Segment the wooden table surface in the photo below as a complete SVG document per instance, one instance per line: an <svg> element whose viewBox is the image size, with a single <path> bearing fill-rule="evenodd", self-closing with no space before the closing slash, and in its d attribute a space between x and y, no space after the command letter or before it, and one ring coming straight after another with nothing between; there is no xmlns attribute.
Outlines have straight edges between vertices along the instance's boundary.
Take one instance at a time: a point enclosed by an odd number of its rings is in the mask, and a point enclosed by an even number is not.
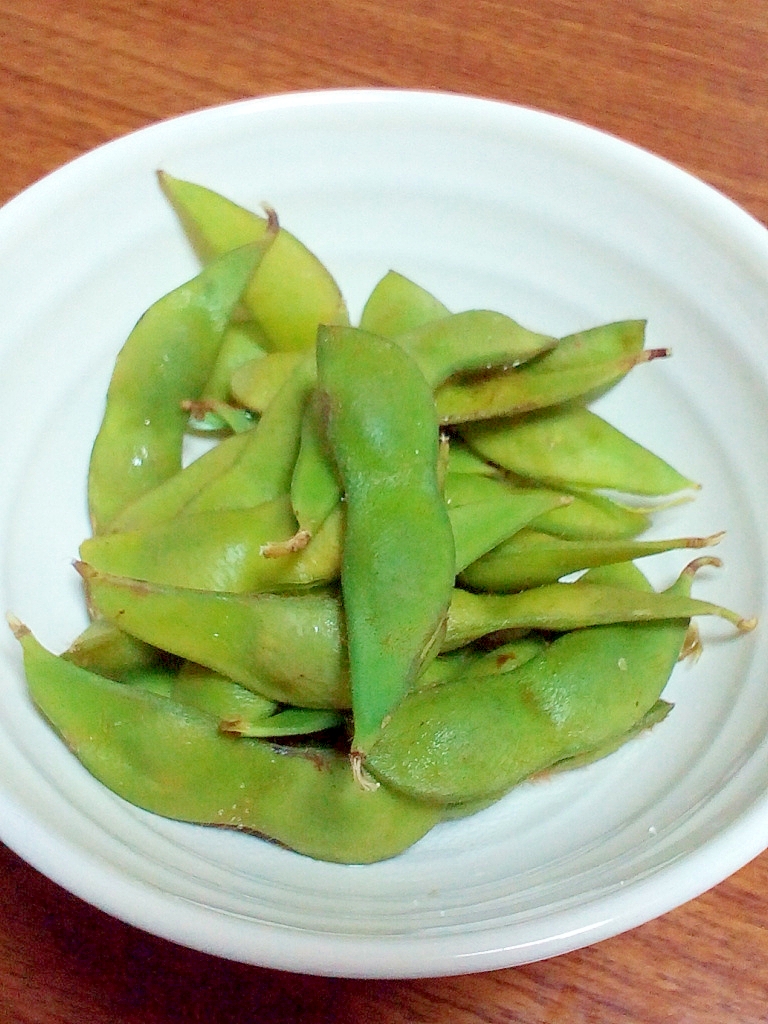
<svg viewBox="0 0 768 1024"><path fill-rule="evenodd" d="M91 147L161 118L247 96L316 88L359 86L438 88L507 100L566 115L625 137L676 162L723 191L768 225L768 3L764 0L327 0L313 2L218 0L0 0L0 202L43 175ZM607 1024L620 1021L689 1024L749 1024L768 1020L768 853L695 901L629 933L584 950L530 966L461 978L378 982L322 979L284 974L215 959L147 935L112 919L58 888L0 844L0 1022L154 1023L187 1022L404 1022L523 1022L527 1024Z"/></svg>

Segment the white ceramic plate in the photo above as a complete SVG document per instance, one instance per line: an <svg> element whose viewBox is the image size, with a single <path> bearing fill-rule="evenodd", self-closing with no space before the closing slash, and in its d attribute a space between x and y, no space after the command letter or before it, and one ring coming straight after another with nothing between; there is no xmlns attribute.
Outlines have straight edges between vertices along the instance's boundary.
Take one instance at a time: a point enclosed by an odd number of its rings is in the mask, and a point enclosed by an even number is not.
<svg viewBox="0 0 768 1024"><path fill-rule="evenodd" d="M622 317L647 317L649 346L672 346L673 359L641 367L603 402L604 414L704 484L696 502L664 514L658 533L727 531L723 570L703 574L695 593L754 615L764 613L768 492L768 232L715 191L645 152L585 127L530 110L449 95L378 91L341 91L259 99L195 113L128 136L86 155L41 181L0 210L0 400L6 432L0 462L1 606L25 620L48 646L61 651L86 621L78 583L70 564L87 529L84 500L86 466L114 356L139 314L157 297L194 273L196 265L153 177L156 167L206 184L251 207L266 199L336 275L356 316L371 287L390 266L415 279L457 309L479 306L501 309L533 328L559 335ZM676 670L667 692L677 707L661 726L591 768L520 787L497 805L465 821L442 825L402 856L377 866L347 867L314 862L254 838L175 823L140 812L108 793L85 772L29 706L15 640L0 630L0 837L46 875L115 916L178 942L232 958L289 970L348 976L424 976L488 970L556 955L633 927L703 892L768 847L767 624L735 643L726 627L706 624L704 657ZM659 583L667 581L685 559L670 557L652 563Z"/></svg>

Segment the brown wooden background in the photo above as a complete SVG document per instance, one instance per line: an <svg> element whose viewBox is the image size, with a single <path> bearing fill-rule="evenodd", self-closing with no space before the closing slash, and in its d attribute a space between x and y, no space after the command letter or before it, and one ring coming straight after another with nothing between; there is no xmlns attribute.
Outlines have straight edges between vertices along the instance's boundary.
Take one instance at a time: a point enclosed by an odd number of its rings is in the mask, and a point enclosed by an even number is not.
<svg viewBox="0 0 768 1024"><path fill-rule="evenodd" d="M467 0L266 0L0 0L0 202L76 155L125 132L188 110L254 95L322 87L385 86L446 89L522 103L575 118L622 136L680 164L729 195L768 225L768 2L764 0ZM0 1022L90 1024L339 1022L345 1024L520 1022L527 1024L662 1024L749 1024L768 1021L768 855L764 855L713 891L658 920L597 946L536 965L455 979L377 982L328 980L289 975L222 961L159 940L109 918L59 889L0 845Z"/></svg>

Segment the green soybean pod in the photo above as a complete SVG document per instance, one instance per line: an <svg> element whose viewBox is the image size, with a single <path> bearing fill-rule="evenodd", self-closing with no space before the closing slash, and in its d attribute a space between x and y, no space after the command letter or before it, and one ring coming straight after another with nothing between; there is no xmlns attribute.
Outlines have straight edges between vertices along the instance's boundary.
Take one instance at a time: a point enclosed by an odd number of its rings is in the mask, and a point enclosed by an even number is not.
<svg viewBox="0 0 768 1024"><path fill-rule="evenodd" d="M299 447L290 484L291 502L299 529L310 537L314 535L341 501L342 491L333 458L324 435L320 403L316 391L308 401L304 411Z"/></svg>
<svg viewBox="0 0 768 1024"><path fill-rule="evenodd" d="M102 535L83 541L80 550L81 559L101 571L154 583L225 592L283 590L312 586L338 579L341 541L341 514L338 510L327 518L310 542L278 559L266 555L275 544L288 545L296 533L296 523L288 494L251 508L226 509L187 514L140 530Z"/></svg>
<svg viewBox="0 0 768 1024"><path fill-rule="evenodd" d="M538 369L541 364L535 360L503 372L496 372L470 380L448 380L436 389L435 400L440 422L448 425L513 416L569 402L590 400L618 383L636 366L669 355L667 349L646 349L636 353L627 354L597 362L588 362L561 367L555 366L545 372ZM545 352L541 362L550 354Z"/></svg>
<svg viewBox="0 0 768 1024"><path fill-rule="evenodd" d="M365 766L381 781L411 796L446 804L480 800L501 794L525 779L565 759L589 755L630 734L656 704L678 658L689 623L686 616L648 623L601 626L566 633L510 676L460 679L413 693L400 703L369 755ZM666 597L686 600L693 571L681 575ZM581 591L590 592L592 584L581 584Z"/></svg>
<svg viewBox="0 0 768 1024"><path fill-rule="evenodd" d="M264 411L255 427L245 435L246 439L241 451L230 467L198 492L185 507L185 514L253 507L288 493L299 447L304 409L313 390L315 379L314 357L304 356Z"/></svg>
<svg viewBox="0 0 768 1024"><path fill-rule="evenodd" d="M278 746L262 740L233 738L220 733L211 718L143 689L106 680L46 651L20 622L13 622L14 630L23 648L28 687L32 700L66 745L92 775L120 797L141 808L172 819L249 831L315 859L345 863L370 863L397 855L424 835L443 817L439 809L404 797L382 786L373 792L363 791L354 779L345 756L329 749Z"/></svg>
<svg viewBox="0 0 768 1024"><path fill-rule="evenodd" d="M189 430L200 433L224 432L245 428L253 423L253 414L232 404L230 383L232 375L239 366L265 355L263 333L254 322L230 323L224 334L219 352L208 379L197 401L191 402Z"/></svg>
<svg viewBox="0 0 768 1024"><path fill-rule="evenodd" d="M310 349L313 345L319 323L348 323L348 315L342 295L330 272L310 250L287 230L278 228L270 258L259 269L242 298L250 314L263 330L268 346L274 349ZM211 190L160 171L158 176L161 188L173 207L195 250L204 263L231 249L261 238L277 225L274 216L261 217Z"/></svg>
<svg viewBox="0 0 768 1024"><path fill-rule="evenodd" d="M87 601L94 612L134 637L178 657L206 667L271 700L296 706L345 709L350 707L349 675L344 622L338 593L321 587L301 594L238 594L152 584L102 573L89 566L77 564L85 585Z"/></svg>
<svg viewBox="0 0 768 1024"><path fill-rule="evenodd" d="M498 367L505 369L517 366L553 349L557 344L556 338L528 330L509 317L496 311L478 309L452 314L423 324L393 339L414 358L433 389L455 374L480 370L488 371Z"/></svg>
<svg viewBox="0 0 768 1024"><path fill-rule="evenodd" d="M586 627L624 622L640 622L668 618L689 618L695 615L711 615L720 617L731 623L741 632L747 632L754 628L756 622L720 605L670 592L646 592L627 587L592 583L588 586L577 581L573 583L555 582L509 594L489 593L474 593L457 587L453 592L442 650L452 650L490 634L511 629L526 631L531 629L564 632ZM708 558L710 564L718 564L716 559Z"/></svg>
<svg viewBox="0 0 768 1024"><path fill-rule="evenodd" d="M568 540L543 533L525 525L513 535L509 536L464 569L460 581L462 585L472 589L499 592L512 592L553 582L573 572L597 566L629 561L673 550L702 548L715 545L721 540L722 534L703 537L694 536L642 541L630 539L610 540Z"/></svg>
<svg viewBox="0 0 768 1024"><path fill-rule="evenodd" d="M215 360L231 314L273 237L267 234L261 243L228 252L191 280L154 303L135 326L117 357L108 390L104 416L92 450L88 476L88 502L93 531L101 533L126 506L181 469L182 443L188 420L181 402L197 396L205 384Z"/></svg>
<svg viewBox="0 0 768 1024"><path fill-rule="evenodd" d="M395 343L355 328L320 328L317 345L318 388L325 413L325 429L344 491L345 522L341 582L348 638L354 726L351 757L355 766L378 734L383 719L416 678L425 663L438 650L454 580L455 557L453 534L437 476L439 435L431 389L413 359Z"/></svg>
<svg viewBox="0 0 768 1024"><path fill-rule="evenodd" d="M282 351L268 352L264 358L256 358L243 364L233 371L230 380L230 389L233 399L245 408L258 415L263 413L304 358L304 351Z"/></svg>
<svg viewBox="0 0 768 1024"><path fill-rule="evenodd" d="M632 439L594 412L579 405L545 410L522 418L485 423L466 424L461 430L464 440L483 458L519 476L555 486L612 490L632 494L651 496L667 495L698 486L660 457Z"/></svg>
<svg viewBox="0 0 768 1024"><path fill-rule="evenodd" d="M429 322L448 316L450 312L446 306L432 294L400 273L390 270L377 284L370 294L364 306L359 325L362 330L384 337L393 338Z"/></svg>
<svg viewBox="0 0 768 1024"><path fill-rule="evenodd" d="M172 678L167 695L182 706L195 708L210 717L216 722L219 732L231 736L271 738L308 735L340 727L345 723L344 715L333 709L300 708L282 705L261 696L225 677L201 666L186 661Z"/></svg>
<svg viewBox="0 0 768 1024"><path fill-rule="evenodd" d="M230 469L240 456L248 440L241 432L223 439L197 458L155 487L143 494L124 508L111 522L109 533L125 532L150 527L174 518L212 481Z"/></svg>
<svg viewBox="0 0 768 1024"><path fill-rule="evenodd" d="M605 495L572 488L566 491L573 499L570 503L542 514L531 524L536 530L569 540L617 540L635 538L651 526L652 513L649 508L625 504Z"/></svg>
<svg viewBox="0 0 768 1024"><path fill-rule="evenodd" d="M156 670L167 658L165 652L128 634L113 623L102 619L95 619L73 641L61 656L85 669L119 682L141 673Z"/></svg>

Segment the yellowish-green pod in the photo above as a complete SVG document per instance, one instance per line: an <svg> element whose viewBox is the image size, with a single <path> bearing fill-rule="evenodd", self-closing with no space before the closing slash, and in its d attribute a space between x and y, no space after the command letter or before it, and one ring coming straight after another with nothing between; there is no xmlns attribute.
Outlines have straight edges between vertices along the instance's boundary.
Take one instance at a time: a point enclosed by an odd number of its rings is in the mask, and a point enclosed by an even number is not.
<svg viewBox="0 0 768 1024"><path fill-rule="evenodd" d="M269 260L264 262L243 296L243 301L249 313L262 329L268 346L273 349L305 349L313 347L318 324L348 323L347 310L338 286L325 266L291 233L281 227L277 233ZM226 251L262 238L271 228L271 217L261 217L211 190L190 182L181 180L161 171L158 176L162 190L172 205L190 241L201 260L206 263Z"/></svg>
<svg viewBox="0 0 768 1024"><path fill-rule="evenodd" d="M411 280L391 269L375 286L364 306L359 325L364 331L388 338L394 338L430 322L450 315L448 308L432 294Z"/></svg>
<svg viewBox="0 0 768 1024"><path fill-rule="evenodd" d="M238 594L149 584L101 573L89 566L78 565L85 582L88 603L98 615L145 642L218 673L273 701L300 706L324 708L349 708L350 698L345 632L339 599L334 591L318 589L299 594Z"/></svg>
<svg viewBox="0 0 768 1024"><path fill-rule="evenodd" d="M331 452L324 437L320 404L316 392L305 407L299 448L290 484L291 502L299 529L310 536L314 535L333 510L337 508L342 496L341 486Z"/></svg>
<svg viewBox="0 0 768 1024"><path fill-rule="evenodd" d="M532 372L534 363L470 380L448 381L436 389L435 399L440 423L448 425L520 415L537 410L576 401L585 402L617 384L637 365L668 355L667 350L645 350L638 354L622 356L609 360L553 370L547 373Z"/></svg>
<svg viewBox="0 0 768 1024"><path fill-rule="evenodd" d="M112 522L110 532L123 532L146 528L172 519L183 511L196 496L215 479L230 469L239 457L248 441L244 434L238 434L224 439L190 463L128 505Z"/></svg>
<svg viewBox="0 0 768 1024"><path fill-rule="evenodd" d="M272 545L287 545L296 534L296 523L288 494L252 508L217 510L184 515L141 530L103 535L85 540L80 547L80 558L99 570L148 582L223 592L283 590L312 586L338 579L342 531L341 512L338 508L328 517L308 544L279 558L267 557Z"/></svg>
<svg viewBox="0 0 768 1024"><path fill-rule="evenodd" d="M96 619L90 623L72 642L62 657L88 670L117 681L123 681L138 674L158 668L164 661L166 653L126 633L112 622L102 619Z"/></svg>
<svg viewBox="0 0 768 1024"><path fill-rule="evenodd" d="M632 439L594 412L578 405L542 411L522 418L464 425L461 429L463 438L483 458L519 476L555 486L582 488L606 489L638 495L668 495L697 485L677 471L667 462Z"/></svg>
<svg viewBox="0 0 768 1024"><path fill-rule="evenodd" d="M553 582L571 573L597 566L629 561L668 551L683 549L697 549L714 545L722 538L721 534L705 537L693 537L640 541L630 539L610 540L568 540L546 534L527 526L501 542L464 569L461 576L461 584L472 589L501 593L521 590Z"/></svg>
<svg viewBox="0 0 768 1024"><path fill-rule="evenodd" d="M181 402L198 397L211 372L233 310L273 238L266 234L261 243L230 251L204 269L198 276L160 299L141 317L118 354L108 389L104 417L92 449L88 479L89 510L94 531L103 533L123 509L181 469L182 443L188 419Z"/></svg>
<svg viewBox="0 0 768 1024"><path fill-rule="evenodd" d="M641 622L669 618L689 618L695 615L715 615L730 621L741 633L754 629L755 621L716 604L680 595L674 591L658 593L637 591L633 588L577 581L573 583L555 582L509 594L491 593L474 593L458 588L453 593L442 650L452 650L490 634L511 629L524 631L532 629L561 632L592 626L626 622ZM708 558L710 564L719 564L716 559Z"/></svg>
<svg viewBox="0 0 768 1024"><path fill-rule="evenodd" d="M18 621L14 629L22 645L29 692L33 701L67 746L93 776L119 796L137 806L169 818L251 832L315 859L345 863L369 863L395 856L427 833L443 816L439 809L405 798L384 787L364 792L350 772L346 756L331 750L278 746L263 740L235 738L220 734L213 719L145 690L104 679L46 651Z"/></svg>
<svg viewBox="0 0 768 1024"><path fill-rule="evenodd" d="M214 511L250 508L288 493L300 442L301 428L305 407L313 389L315 377L314 358L305 355L298 364L263 413L254 428L245 435L246 439L239 454L231 466L199 491L183 509L186 514Z"/></svg>
<svg viewBox="0 0 768 1024"><path fill-rule="evenodd" d="M244 429L252 424L253 418L250 412L231 405L232 399L230 384L232 375L238 367L265 354L263 333L255 322L230 323L224 334L218 355L209 377L197 401L191 403L189 429L194 432L205 433Z"/></svg>
<svg viewBox="0 0 768 1024"><path fill-rule="evenodd" d="M555 338L528 330L504 314L488 310L468 310L425 323L392 339L413 357L430 385L433 389L455 374L491 370L495 368L507 369L523 364L553 349L558 342Z"/></svg>
<svg viewBox="0 0 768 1024"><path fill-rule="evenodd" d="M265 358L251 360L237 368L232 374L230 380L230 390L233 397L240 405L258 415L262 415L305 356L302 351L276 351L267 353Z"/></svg>
<svg viewBox="0 0 768 1024"><path fill-rule="evenodd" d="M567 759L592 756L629 736L656 704L678 658L689 623L685 616L662 621L596 627L567 633L548 646L545 650L510 675L460 679L409 694L394 712L366 761L366 766L380 781L414 797L448 804L482 800L499 795L530 776ZM685 572L667 595L653 595L687 599L693 572ZM594 585L580 585L586 595Z"/></svg>

